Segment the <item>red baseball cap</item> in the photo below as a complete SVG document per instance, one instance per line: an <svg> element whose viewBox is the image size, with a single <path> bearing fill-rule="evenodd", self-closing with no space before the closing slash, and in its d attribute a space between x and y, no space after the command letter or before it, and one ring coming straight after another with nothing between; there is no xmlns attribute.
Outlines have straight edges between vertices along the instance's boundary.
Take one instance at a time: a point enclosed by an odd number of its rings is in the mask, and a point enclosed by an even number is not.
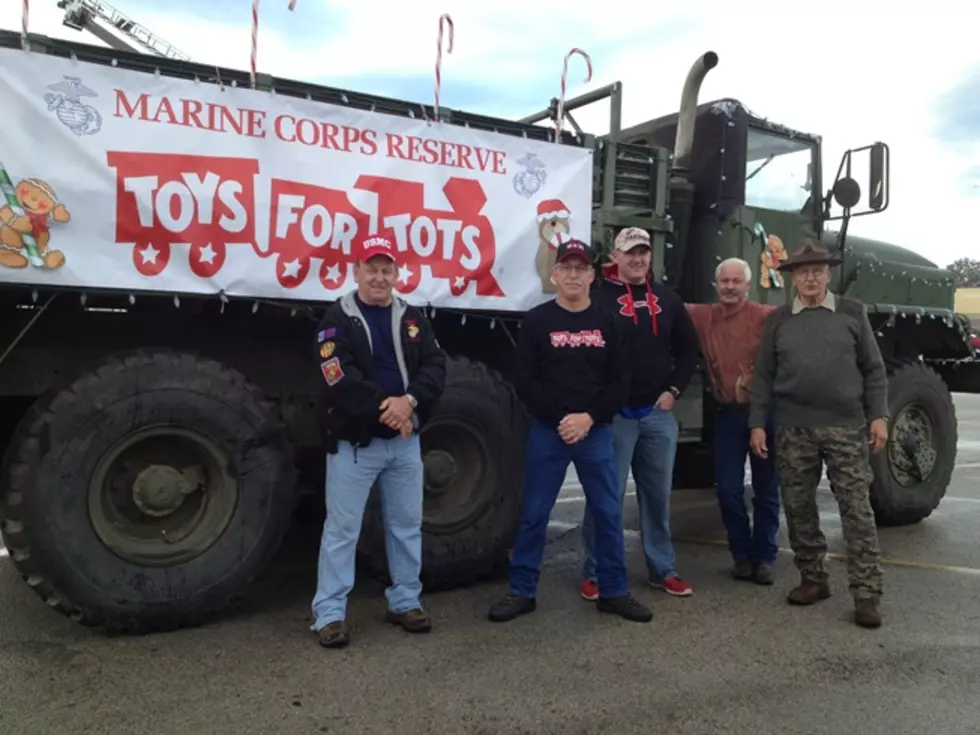
<svg viewBox="0 0 980 735"><path fill-rule="evenodd" d="M362 241L360 247L359 259L364 262L374 257L379 256L387 257L394 262L396 259L396 250L391 240L384 236L380 235L368 235Z"/></svg>

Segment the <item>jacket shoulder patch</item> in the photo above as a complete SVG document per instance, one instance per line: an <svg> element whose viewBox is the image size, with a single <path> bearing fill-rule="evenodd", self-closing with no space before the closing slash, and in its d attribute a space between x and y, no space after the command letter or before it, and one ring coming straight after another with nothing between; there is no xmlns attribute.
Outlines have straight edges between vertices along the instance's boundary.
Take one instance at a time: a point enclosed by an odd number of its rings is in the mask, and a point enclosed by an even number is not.
<svg viewBox="0 0 980 735"><path fill-rule="evenodd" d="M333 386L340 382L344 376L344 373L339 360L336 356L320 364L321 372L328 386Z"/></svg>

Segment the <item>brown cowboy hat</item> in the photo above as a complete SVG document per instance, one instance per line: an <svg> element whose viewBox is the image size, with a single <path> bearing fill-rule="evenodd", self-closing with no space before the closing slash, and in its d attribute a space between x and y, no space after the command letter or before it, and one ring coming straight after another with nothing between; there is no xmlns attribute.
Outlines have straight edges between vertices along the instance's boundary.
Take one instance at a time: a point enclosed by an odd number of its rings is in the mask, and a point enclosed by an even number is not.
<svg viewBox="0 0 980 735"><path fill-rule="evenodd" d="M824 264L832 266L840 265L842 262L841 258L835 255L831 255L827 248L821 242L811 239L805 239L789 259L779 264L778 269L782 271L791 271L797 267L805 265Z"/></svg>

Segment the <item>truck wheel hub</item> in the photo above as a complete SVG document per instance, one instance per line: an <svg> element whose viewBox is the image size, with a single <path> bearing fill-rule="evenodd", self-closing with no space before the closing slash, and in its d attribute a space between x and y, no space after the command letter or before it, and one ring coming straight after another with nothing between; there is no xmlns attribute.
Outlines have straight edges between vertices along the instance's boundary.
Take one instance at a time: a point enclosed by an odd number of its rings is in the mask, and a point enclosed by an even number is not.
<svg viewBox="0 0 980 735"><path fill-rule="evenodd" d="M895 418L888 448L888 452L892 473L901 485L909 487L928 480L934 468L937 456L932 422L927 412L917 405L908 405L902 409Z"/></svg>
<svg viewBox="0 0 980 735"><path fill-rule="evenodd" d="M168 566L185 563L201 554L219 540L230 523L238 502L238 485L232 458L225 449L197 430L177 425L153 425L134 430L107 449L98 462L89 481L89 517L93 530L105 546L123 560L141 566Z"/></svg>
<svg viewBox="0 0 980 735"><path fill-rule="evenodd" d="M456 461L449 452L437 449L426 452L424 459L425 485L429 491L440 492L445 490L451 483L456 473Z"/></svg>
<svg viewBox="0 0 980 735"><path fill-rule="evenodd" d="M186 477L173 466L155 464L147 467L139 473L133 485L133 501L142 512L155 517L163 517L176 511L183 502L185 497L194 489Z"/></svg>

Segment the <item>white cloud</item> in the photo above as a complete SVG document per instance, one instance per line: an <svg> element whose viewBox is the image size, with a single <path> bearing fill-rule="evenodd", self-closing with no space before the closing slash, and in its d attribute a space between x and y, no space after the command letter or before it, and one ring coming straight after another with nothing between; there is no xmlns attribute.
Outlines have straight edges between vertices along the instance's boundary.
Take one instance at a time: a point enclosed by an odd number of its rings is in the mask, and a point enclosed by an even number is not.
<svg viewBox="0 0 980 735"><path fill-rule="evenodd" d="M672 12L644 3L617 13L593 2L561 5L523 0L455 0L363 3L359 0L299 0L295 13L286 12L286 0L264 1L259 46L259 70L304 80L340 69L345 77L361 73L432 74L439 14L449 11L455 23L455 53L443 57L443 77L494 83L504 98L509 87L524 82L530 66L554 66L554 91L540 100L542 109L558 90L563 53L574 45L593 52L593 83L583 86L584 66L575 58L569 73L569 96L618 80L624 82L624 127L676 110L687 67L705 50L717 51L721 63L708 75L700 98L736 97L758 114L824 138L824 179L833 176L843 150L883 139L891 148L891 203L886 213L855 219L850 232L900 244L944 265L958 257L979 255L970 218L980 199L963 194L957 183L963 170L980 159L949 152L933 139L933 104L944 91L980 61L975 35L977 16L946 0L903 11L878 0L831 0L812 6L817 13L789 12L785 2L756 0L751 9L723 0L702 0L694 13ZM250 2L240 0L241 14L221 24L120 0L119 7L199 61L248 69ZM34 3L31 29L52 36L98 44L92 37L61 26L61 12L52 3ZM313 15L339 34L327 43L299 44L289 35L289 28L304 27ZM603 102L575 117L588 130L605 133L608 113ZM19 3L8 2L0 12L0 27L20 28ZM656 30L682 19L693 24L690 32L669 34ZM616 46L617 38L640 36L644 39Z"/></svg>

